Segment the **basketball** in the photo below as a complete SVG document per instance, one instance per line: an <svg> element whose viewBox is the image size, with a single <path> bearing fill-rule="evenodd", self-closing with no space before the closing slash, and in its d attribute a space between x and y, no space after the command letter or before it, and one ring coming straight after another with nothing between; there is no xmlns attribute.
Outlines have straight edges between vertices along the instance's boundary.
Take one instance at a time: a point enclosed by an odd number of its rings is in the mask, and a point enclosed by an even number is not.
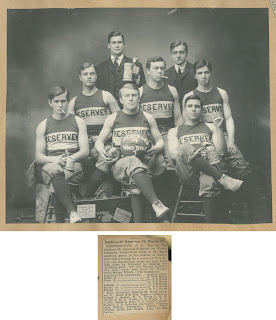
<svg viewBox="0 0 276 320"><path fill-rule="evenodd" d="M120 145L121 151L123 156L130 156L134 155L140 159L143 159L147 152L151 147L151 142L147 137L147 136L139 132L133 132L126 134L123 138L121 142L121 147Z"/></svg>

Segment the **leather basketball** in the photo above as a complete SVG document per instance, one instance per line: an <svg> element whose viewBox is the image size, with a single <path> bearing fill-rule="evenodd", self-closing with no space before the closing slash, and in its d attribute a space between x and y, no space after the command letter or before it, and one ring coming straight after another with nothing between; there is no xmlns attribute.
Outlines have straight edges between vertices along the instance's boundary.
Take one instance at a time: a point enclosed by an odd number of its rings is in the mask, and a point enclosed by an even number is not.
<svg viewBox="0 0 276 320"><path fill-rule="evenodd" d="M121 147L120 145L121 151L123 156L130 156L134 155L140 159L143 159L147 152L151 147L151 142L147 137L147 136L139 132L133 132L126 134L123 138L121 142Z"/></svg>

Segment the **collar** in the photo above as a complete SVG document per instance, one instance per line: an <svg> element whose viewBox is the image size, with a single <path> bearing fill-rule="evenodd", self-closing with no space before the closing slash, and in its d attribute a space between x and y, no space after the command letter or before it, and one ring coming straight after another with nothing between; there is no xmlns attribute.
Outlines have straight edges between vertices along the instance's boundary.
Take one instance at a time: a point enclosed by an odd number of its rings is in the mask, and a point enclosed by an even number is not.
<svg viewBox="0 0 276 320"><path fill-rule="evenodd" d="M118 58L118 60L117 60L119 64L121 62L124 56L122 53ZM116 58L118 57L116 57L112 55L111 54L111 59L113 63L114 61L115 57Z"/></svg>
<svg viewBox="0 0 276 320"><path fill-rule="evenodd" d="M180 67L181 72L182 74L186 66L187 62L186 59L184 63L181 67L180 65ZM175 64L174 65L176 72L178 72L179 66Z"/></svg>

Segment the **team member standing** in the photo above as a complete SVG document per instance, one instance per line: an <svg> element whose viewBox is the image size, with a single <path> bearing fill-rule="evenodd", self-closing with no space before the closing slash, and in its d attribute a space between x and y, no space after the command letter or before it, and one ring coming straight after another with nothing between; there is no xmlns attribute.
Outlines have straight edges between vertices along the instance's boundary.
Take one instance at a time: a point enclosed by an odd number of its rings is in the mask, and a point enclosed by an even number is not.
<svg viewBox="0 0 276 320"><path fill-rule="evenodd" d="M123 54L124 46L125 46L124 37L120 32L114 31L108 35L108 42L107 46L110 51L111 55L107 60L101 63L97 67L98 72L97 87L100 89L108 91L114 96L121 108L119 97L119 91L124 83L123 79L124 71L124 63L133 63L133 60L127 57ZM133 67L133 81L138 87L142 86L145 82L145 77L144 73L143 68L140 62L136 62L136 63Z"/></svg>
<svg viewBox="0 0 276 320"><path fill-rule="evenodd" d="M112 113L119 111L120 109L115 99L110 92L98 89L95 85L97 78L97 74L95 66L91 63L84 63L80 66L79 73L79 78L83 86L82 92L70 101L68 109L70 113L75 114L84 119L87 128L90 152L90 156L96 167L84 196L87 198L92 197L99 186L99 182L103 182L101 172L98 168L105 165L94 146L106 118ZM113 190L111 181L106 181L103 185L101 192L105 192L106 195L112 195ZM106 144L106 148L110 148L110 145Z"/></svg>
<svg viewBox="0 0 276 320"><path fill-rule="evenodd" d="M167 169L173 169L169 163L169 157L167 139L167 134L170 128L177 126L183 123L183 120L181 115L179 101L177 92L175 88L163 82L164 70L165 72L166 64L162 57L155 56L148 59L146 67L149 78L148 83L143 86L139 89L141 98L140 101L140 106L141 110L148 112L155 118L159 130L165 143L164 155Z"/></svg>
<svg viewBox="0 0 276 320"><path fill-rule="evenodd" d="M237 179L234 179L222 173L224 168L221 156L225 155L226 149L226 144L223 133L223 118L217 114L212 117L212 123L205 123L200 120L202 112L202 102L199 96L191 95L185 101L183 108L183 113L185 113L185 123L177 127L170 130L168 135L169 149L171 158L176 162L176 172L182 183L187 184L191 184L199 187L199 194L203 199L204 211L207 223L214 223L218 222L221 214L218 198L221 192L218 183L228 190L237 191L241 186L243 182Z"/></svg>
<svg viewBox="0 0 276 320"><path fill-rule="evenodd" d="M144 214L139 196L141 192L151 204L156 214L157 218L161 218L165 213L169 211L156 196L150 176L158 175L162 173L164 169L163 157L161 157L164 146L164 143L162 139L153 116L146 112L140 110L139 105L139 91L136 85L130 83L123 86L120 90L120 99L123 106L122 110L109 116L106 120L103 128L96 143L96 148L102 157L106 162L111 164L115 163L112 169L113 175L115 179L123 184L130 185L132 206L134 215L135 222L143 222L143 214ZM134 155L120 158L119 156L115 159L110 159L104 147L105 142L111 134L116 147L119 148L124 135L130 132L141 132L146 135L150 134L153 140L153 144L151 148L147 153L147 161L143 162Z"/></svg>
<svg viewBox="0 0 276 320"><path fill-rule="evenodd" d="M82 167L80 161L86 158L89 152L87 134L85 122L80 118L68 113L69 91L61 86L55 86L50 91L48 97L48 103L53 110L53 114L38 125L36 132L36 155L35 160L38 165L38 169L46 185L50 187L54 191L53 198L53 203L55 212L56 222L61 223L65 222L66 213L70 215L70 223L80 222L81 218L77 214L74 208L69 185L77 185L82 177ZM69 168L66 166L71 159L71 164Z"/></svg>
<svg viewBox="0 0 276 320"><path fill-rule="evenodd" d="M225 121L225 125L223 128L227 146L227 152L224 156L229 172L233 177L240 179L245 179L252 171L248 163L244 158L237 146L235 144L235 127L231 112L228 95L226 91L220 88L213 86L211 82L212 74L212 67L211 63L205 60L200 60L195 63L193 67L195 79L198 81L198 87L184 96L183 103L189 95L198 95L201 99L203 103L202 120L207 123L212 122L212 117L218 113Z"/></svg>
<svg viewBox="0 0 276 320"><path fill-rule="evenodd" d="M188 53L188 46L186 42L179 40L174 40L170 45L171 57L174 63L174 65L165 71L165 76L169 78L164 81L172 86L174 86L177 90L179 97L180 104L181 104L184 96L186 94L197 87L197 82L194 77L193 70L193 65L186 60Z"/></svg>

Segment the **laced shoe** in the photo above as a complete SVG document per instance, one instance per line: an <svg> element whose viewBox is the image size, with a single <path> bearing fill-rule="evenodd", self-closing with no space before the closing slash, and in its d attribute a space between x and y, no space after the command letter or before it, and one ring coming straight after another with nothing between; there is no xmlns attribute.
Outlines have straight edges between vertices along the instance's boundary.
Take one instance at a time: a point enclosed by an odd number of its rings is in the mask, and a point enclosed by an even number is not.
<svg viewBox="0 0 276 320"><path fill-rule="evenodd" d="M70 223L77 223L82 221L82 219L78 216L77 212L73 211L72 211L70 215Z"/></svg>
<svg viewBox="0 0 276 320"><path fill-rule="evenodd" d="M243 182L242 180L232 178L229 176L225 174L223 174L221 178L218 180L217 181L227 190L233 191L234 192L240 189L241 186Z"/></svg>
<svg viewBox="0 0 276 320"><path fill-rule="evenodd" d="M166 213L170 211L170 209L168 207L164 206L164 204L159 200L157 201L155 201L152 205L154 212L155 210L156 216L159 219L163 217Z"/></svg>

